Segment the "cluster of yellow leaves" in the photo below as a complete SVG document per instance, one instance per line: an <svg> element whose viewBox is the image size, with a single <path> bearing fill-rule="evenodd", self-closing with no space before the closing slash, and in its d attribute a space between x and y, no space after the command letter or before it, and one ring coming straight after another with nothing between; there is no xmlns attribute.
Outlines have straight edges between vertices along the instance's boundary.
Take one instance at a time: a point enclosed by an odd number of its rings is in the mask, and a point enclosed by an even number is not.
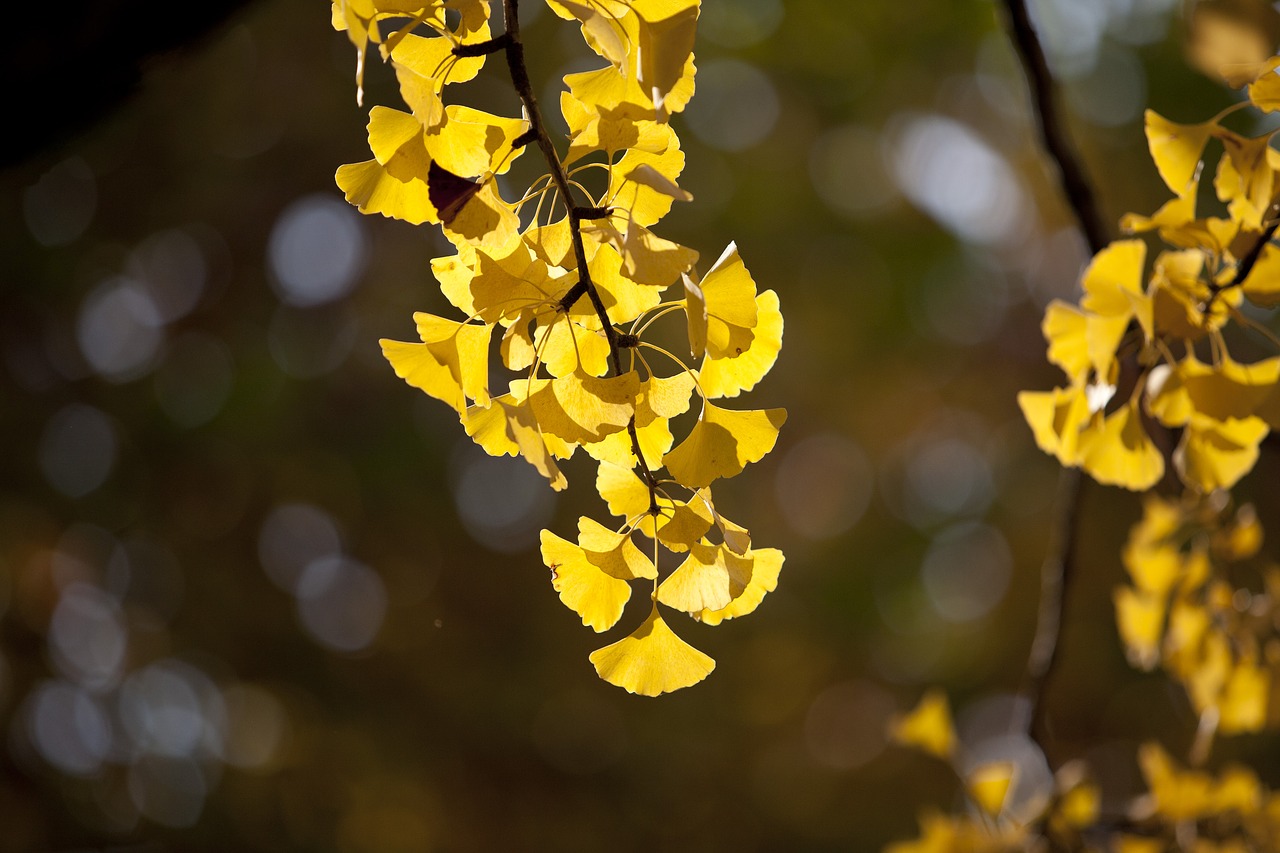
<svg viewBox="0 0 1280 853"><path fill-rule="evenodd" d="M966 761L955 731L947 699L941 691L930 690L912 711L891 721L889 735L892 742L920 750L949 764L961 784L968 804L972 807L967 815L953 816L930 810L921 816L921 836L916 840L891 844L885 853L996 853L1041 849L1047 838L1051 849L1081 849L1085 832L1099 820L1101 796L1097 786L1089 781L1080 762L1065 765L1055 776L1052 790L1047 796L1025 797L1015 803L1014 793L1019 784L1018 765L1004 760L974 764Z"/></svg>
<svg viewBox="0 0 1280 853"><path fill-rule="evenodd" d="M1189 496L1181 502L1148 495L1143 518L1133 530L1122 556L1132 584L1115 590L1117 625L1131 663L1148 671L1160 664L1185 686L1192 705L1201 718L1201 732L1230 734L1259 731L1267 723L1273 679L1272 669L1280 659L1276 598L1280 591L1280 567L1272 565L1258 570L1250 564L1262 545L1262 527L1248 504L1234 512L1227 511L1223 492L1209 499ZM1261 578L1262 589L1238 588L1235 578L1251 576Z"/></svg>
<svg viewBox="0 0 1280 853"><path fill-rule="evenodd" d="M1280 660L1272 602L1280 573L1250 567L1261 545L1261 529L1249 506L1231 514L1227 492L1256 466L1262 440L1280 423L1280 355L1244 363L1230 355L1225 334L1233 325L1277 349L1280 340L1240 309L1245 299L1261 310L1280 304L1280 251L1273 243L1280 197L1280 153L1271 147L1272 133L1246 138L1222 125L1232 108L1205 123L1179 125L1148 110L1145 123L1148 146L1158 172L1175 197L1150 217L1127 215L1121 224L1132 233L1155 232L1170 247L1157 255L1148 273L1146 243L1139 239L1118 240L1098 253L1084 273L1080 304L1051 303L1043 324L1049 359L1068 375L1069 385L1049 392L1023 392L1018 399L1039 446L1067 466L1080 466L1100 482L1138 490L1151 489L1164 477L1168 458L1187 492L1183 501L1150 497L1123 555L1132 584L1115 591L1117 621L1131 663L1146 670L1161 665L1185 686L1204 734L1259 731L1267 722L1274 670ZM1269 113L1280 107L1280 57L1233 72L1247 88L1245 106ZM1212 181L1220 215L1198 215L1199 188L1211 139L1222 146Z"/></svg>
<svg viewBox="0 0 1280 853"><path fill-rule="evenodd" d="M964 770L945 696L931 690L911 712L894 721L889 735L897 742L950 762L962 784L971 809L964 815L946 815L930 809L920 817L921 837L887 846L886 853L1016 853L1020 851L1077 850L1101 853L1232 853L1275 849L1275 839L1280 838L1280 793L1271 793L1249 769L1229 764L1218 775L1180 768L1157 743L1146 743L1138 749L1138 761L1147 790L1114 814L1103 813L1101 792L1080 761L1060 767L1046 796L1029 798L1030 809L1012 809L1010 792L1017 784L1017 767L1008 763L987 764Z"/></svg>
<svg viewBox="0 0 1280 853"><path fill-rule="evenodd" d="M1084 272L1079 302L1053 301L1042 324L1050 360L1068 377L1062 388L1019 394L1019 404L1039 447L1067 467L1080 467L1098 482L1146 492L1175 473L1183 488L1183 498L1146 497L1145 512L1122 553L1130 582L1114 592L1118 629L1132 665L1147 670L1160 666L1183 686L1200 720L1192 760L1204 763L1215 735L1259 732L1276 718L1274 695L1280 658L1280 568L1261 556L1262 529L1251 506L1236 506L1229 491L1256 466L1262 440L1280 424L1280 355L1242 360L1227 345L1251 335L1271 350L1280 350L1280 338L1248 314L1280 305L1280 251L1272 241L1280 221L1280 153L1270 145L1275 132L1249 138L1223 125L1230 114L1249 105L1264 114L1280 110L1280 57L1226 68L1222 78L1246 88L1246 100L1203 124L1178 124L1148 110L1144 124L1151 157L1174 198L1150 216L1127 215L1120 224L1133 238L1115 241L1098 252ZM1180 768L1154 743L1141 747L1138 758L1148 790L1119 814L1102 815L1100 793L1077 761L1062 767L1039 807L1014 813L1015 766L966 766L943 695L933 692L892 727L892 738L950 763L971 807L963 816L924 815L920 839L890 846L892 853L961 853L1066 849L1131 853L1217 853L1275 849L1280 833L1280 794L1272 794L1246 769L1228 766L1218 775ZM1210 146L1221 151L1212 170L1213 213L1196 209L1211 194L1200 187ZM1166 245L1149 260L1148 240L1156 235ZM1250 343L1233 343L1238 352L1258 350Z"/></svg>
<svg viewBox="0 0 1280 853"><path fill-rule="evenodd" d="M1018 401L1040 447L1068 467L1081 467L1099 482L1141 491L1157 484L1166 472L1166 452L1152 437L1154 423L1180 435L1170 457L1179 477L1188 488L1205 493L1232 487L1255 466L1261 440L1280 423L1280 356L1243 364L1230 356L1223 332L1233 322L1276 340L1239 310L1244 298L1265 309L1280 303L1280 251L1270 242L1275 226L1274 206L1280 198L1280 153L1270 147L1272 133L1249 139L1221 125L1225 114L1202 124L1180 126L1148 110L1145 127L1151 155L1162 178L1176 196L1150 217L1126 215L1122 226L1134 233L1154 231L1171 247L1157 255L1148 272L1146 243L1139 239L1119 240L1098 253L1083 275L1083 296L1077 305L1055 300L1047 309L1043 325L1050 360L1067 374L1068 385L1046 392L1022 392ZM1226 215L1197 216L1197 196L1209 139L1219 140L1222 149L1213 184ZM1267 64L1248 88L1249 102L1264 112L1280 107L1279 56Z"/></svg>
<svg viewBox="0 0 1280 853"><path fill-rule="evenodd" d="M734 476L772 450L787 413L780 409L744 410L713 403L751 390L774 365L781 345L783 322L776 293L759 291L733 243L705 273L698 272L698 252L659 236L652 230L676 202L693 198L677 184L686 160L668 119L692 98L698 0L544 0L556 15L579 24L587 45L607 63L598 70L567 75L559 106L570 132L563 155L546 134L535 104L512 80L527 109L521 118L503 118L442 100L446 85L475 78L490 51L520 49L517 27L494 37L488 0L333 0L334 26L347 31L362 59L373 43L394 69L407 112L374 106L367 126L373 159L340 167L336 183L363 213L441 226L457 252L431 262L444 296L460 313L459 319L416 313L418 342L382 341L383 353L402 380L454 408L467 435L492 456L521 456L558 490L568 487L561 465L580 448L598 464L595 485L618 527L582 517L575 542L542 531L542 556L561 599L593 630L603 633L620 621L634 581L648 585L652 605L639 629L590 655L600 677L637 694L657 695L702 681L715 663L675 635L659 610L659 604L710 625L752 612L776 583L784 556L775 549L754 547L748 530L717 512L711 490L716 481ZM494 179L528 148L541 149L549 170L515 203L502 199ZM644 339L654 322L669 314L684 314L689 360ZM501 381L489 374L494 349L510 375ZM689 429L677 442L676 421Z"/></svg>

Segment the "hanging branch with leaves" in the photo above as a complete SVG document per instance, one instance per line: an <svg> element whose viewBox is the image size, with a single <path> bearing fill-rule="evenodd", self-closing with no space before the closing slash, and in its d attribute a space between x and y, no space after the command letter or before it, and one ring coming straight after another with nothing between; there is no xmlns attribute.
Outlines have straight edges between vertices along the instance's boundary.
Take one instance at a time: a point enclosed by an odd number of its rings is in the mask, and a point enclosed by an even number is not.
<svg viewBox="0 0 1280 853"><path fill-rule="evenodd" d="M493 4L483 0L333 0L333 21L357 49L357 99L361 98L366 59L372 50L394 70L407 111L373 106L368 128L373 159L340 167L336 183L362 212L441 227L457 253L431 262L442 292L462 319L417 313L418 342L382 341L383 353L401 379L455 409L465 433L492 456L521 456L558 491L568 486L560 465L580 448L598 463L595 485L615 522L579 518L576 542L543 530L540 545L556 593L593 631L604 632L619 622L635 582L651 594L650 614L632 634L590 655L600 678L638 694L655 695L693 685L712 671L715 662L674 634L658 605L711 625L752 612L776 585L784 556L776 549L754 547L749 530L717 512L711 489L772 450L786 411L731 409L712 402L749 392L773 366L781 345L783 322L776 293L758 289L733 243L701 274L697 253L652 231L675 203L693 199L677 182L686 160L667 118L685 108L693 94L697 0L544 0L556 16L579 25L587 46L606 63L597 70L567 75L558 105L570 133L559 143L549 132L526 65L517 0L501 2L501 34L493 35ZM510 119L444 101L447 85L474 79L495 53L503 53L521 116ZM513 202L502 197L495 179L531 147L540 153L547 169ZM650 329L683 314L689 357L651 342ZM487 367L494 340L510 374L503 389ZM677 444L677 422L692 425Z"/></svg>
<svg viewBox="0 0 1280 853"><path fill-rule="evenodd" d="M1022 3L1009 0L1013 33L1028 70L1047 147L1062 168L1064 190L1080 217L1095 256L1082 275L1082 296L1075 305L1058 299L1049 305L1042 325L1050 361L1064 371L1068 384L1051 391L1024 391L1017 399L1038 445L1070 472L1080 472L1100 483L1146 493L1144 512L1120 554L1130 580L1113 594L1118 630L1131 664L1143 670L1162 669L1182 687L1199 721L1186 762L1196 768L1207 763L1216 737L1261 732L1276 720L1273 700L1280 663L1280 566L1263 556L1263 529L1252 506L1235 500L1230 491L1256 467L1262 441L1280 424L1280 354L1242 359L1235 353L1280 352L1280 339L1255 316L1280 304L1280 250L1272 243L1280 219L1280 156L1271 145L1274 132L1251 138L1224 125L1234 113L1248 108L1265 114L1280 109L1280 60L1226 70L1227 83L1245 88L1245 99L1202 124L1178 124L1147 110L1144 126L1151 158L1174 198L1150 216L1126 215L1120 227L1131 234L1156 234L1166 246L1149 265L1145 239L1102 240L1089 186L1056 129L1046 68ZM965 764L944 695L934 690L892 727L896 739L948 762L975 810L964 816L926 815L919 840L892 845L893 853L923 851L1108 850L1126 852L1273 849L1280 832L1280 794L1269 791L1251 769L1230 765L1217 774L1180 767L1160 744L1145 743L1136 756L1148 789L1120 815L1101 813L1101 794L1081 760L1062 765L1047 792L1012 794L1021 783L1014 763ZM1037 644L1028 672L1034 709L1042 699L1043 681L1056 651L1064 577L1078 516L1066 503L1059 545L1049 557ZM1201 178L1212 170L1214 206L1202 211ZM1215 166L1206 154L1212 139L1221 145Z"/></svg>

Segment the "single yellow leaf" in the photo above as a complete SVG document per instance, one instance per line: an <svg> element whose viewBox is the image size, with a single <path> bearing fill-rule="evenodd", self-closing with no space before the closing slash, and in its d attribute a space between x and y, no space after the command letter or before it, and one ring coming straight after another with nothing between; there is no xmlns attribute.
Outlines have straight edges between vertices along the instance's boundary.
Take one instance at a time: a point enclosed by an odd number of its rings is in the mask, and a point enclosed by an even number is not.
<svg viewBox="0 0 1280 853"><path fill-rule="evenodd" d="M1236 664L1225 686L1220 706L1219 728L1224 735L1261 731L1266 723L1271 687L1271 673L1269 667L1259 666L1255 660L1245 659Z"/></svg>
<svg viewBox="0 0 1280 853"><path fill-rule="evenodd" d="M465 415L469 397L482 407L489 404L487 385L488 349L491 326L455 322L428 314L419 313L414 315L423 343L417 344L386 340L381 341L382 350L398 376L413 386L453 407L461 416Z"/></svg>
<svg viewBox="0 0 1280 853"><path fill-rule="evenodd" d="M914 709L904 716L896 717L890 724L890 739L900 744L915 747L944 760L950 760L956 748L956 736L946 695L939 689L929 689Z"/></svg>
<svg viewBox="0 0 1280 853"><path fill-rule="evenodd" d="M1175 465L1184 483L1204 493L1231 488L1252 469L1259 455L1259 444L1271 429L1261 418L1230 419L1221 421L1196 414L1192 416L1174 453Z"/></svg>
<svg viewBox="0 0 1280 853"><path fill-rule="evenodd" d="M639 695L654 696L691 686L703 680L716 666L710 657L694 648L674 634L659 614L655 603L649 617L631 636L591 653L590 659L601 679Z"/></svg>
<svg viewBox="0 0 1280 853"><path fill-rule="evenodd" d="M729 571L721 555L721 547L703 542L693 544L685 561L661 583L657 593L657 601L676 610L693 613L706 609L717 610L726 607L732 600Z"/></svg>
<svg viewBox="0 0 1280 853"><path fill-rule="evenodd" d="M1145 130L1151 155L1162 178L1171 191L1180 196L1187 195L1193 184L1207 140L1216 126L1213 122L1191 125L1184 125L1171 122L1149 109L1145 111Z"/></svg>
<svg viewBox="0 0 1280 853"><path fill-rule="evenodd" d="M1063 466L1076 467L1080 461L1080 435L1090 417L1089 404L1084 386L1073 386L1068 388L1060 388L1047 392L1020 392L1017 397L1019 405L1040 449L1058 459Z"/></svg>
<svg viewBox="0 0 1280 853"><path fill-rule="evenodd" d="M657 571L651 560L634 543L629 532L616 532L587 517L580 517L578 544L591 564L613 577L626 581L637 579L657 579Z"/></svg>
<svg viewBox="0 0 1280 853"><path fill-rule="evenodd" d="M378 214L417 225L439 221L436 209L430 200L426 180L413 179L405 181L390 175L387 168L375 160L343 165L336 171L335 180L348 202L357 207L363 214Z"/></svg>
<svg viewBox="0 0 1280 853"><path fill-rule="evenodd" d="M1280 66L1280 57L1274 57L1267 61L1254 81L1247 88L1248 98L1257 108L1265 112L1270 112L1280 108L1280 74L1276 73Z"/></svg>
<svg viewBox="0 0 1280 853"><path fill-rule="evenodd" d="M662 544L670 550L677 552L687 551L705 535L713 524L711 511L703 501L696 496L687 502L674 499L659 498L660 513L657 519L657 537Z"/></svg>
<svg viewBox="0 0 1280 853"><path fill-rule="evenodd" d="M742 391L750 391L771 369L776 362L781 347L784 325L777 294L769 289L756 297L757 323L749 332L732 335L733 353L726 352L724 357L713 356L717 348L708 351L699 369L699 385L704 395L710 399L738 396ZM744 339L748 345L741 349Z"/></svg>
<svg viewBox="0 0 1280 853"><path fill-rule="evenodd" d="M1132 666L1148 671L1152 670L1160 660L1160 642L1165 623L1167 596L1127 587L1117 587L1114 593L1114 601L1118 631L1125 647L1126 656Z"/></svg>
<svg viewBox="0 0 1280 853"><path fill-rule="evenodd" d="M1137 404L1130 402L1105 418L1101 425L1084 431L1079 438L1081 466L1100 483L1119 486L1136 491L1143 491L1154 485L1164 473L1164 458L1143 427Z"/></svg>
<svg viewBox="0 0 1280 853"><path fill-rule="evenodd" d="M731 477L741 472L746 464L759 461L774 447L780 427L786 422L786 412L782 409L739 411L723 409L708 402L704 404L702 415L686 439L664 457L664 464L677 482L689 488L701 488L722 477Z"/></svg>
<svg viewBox="0 0 1280 853"><path fill-rule="evenodd" d="M498 456L519 454L548 480L553 489L559 491L567 488L567 481L556 464L552 451L538 426L529 406L516 403L510 394L492 398L490 408L470 407L466 411L462 425L469 436L490 455Z"/></svg>
<svg viewBox="0 0 1280 853"><path fill-rule="evenodd" d="M692 614L695 618L707 625L717 625L725 620L747 615L755 611L767 593L772 592L776 587L781 568L785 559L783 553L777 549L769 548L750 551L745 556L750 557L750 576L741 594L735 596L728 606L719 610L706 610ZM726 558L726 564L729 568L732 582L740 582L743 561L735 561L730 553ZM735 573L739 574L735 581Z"/></svg>
<svg viewBox="0 0 1280 853"><path fill-rule="evenodd" d="M584 625L599 633L615 625L631 595L631 587L626 581L615 577L591 562L582 548L544 529L541 533L541 550L543 562L551 571L553 585L563 603L580 615Z"/></svg>
<svg viewBox="0 0 1280 853"><path fill-rule="evenodd" d="M1007 761L1003 761L981 765L970 772L966 780L966 786L975 803L990 817L997 817L1003 809L1009 791L1013 783L1017 765Z"/></svg>
<svg viewBox="0 0 1280 853"><path fill-rule="evenodd" d="M1062 368L1073 383L1084 380L1092 363L1087 332L1087 315L1075 306L1060 300L1055 300L1047 307L1041 329L1048 343L1048 359Z"/></svg>

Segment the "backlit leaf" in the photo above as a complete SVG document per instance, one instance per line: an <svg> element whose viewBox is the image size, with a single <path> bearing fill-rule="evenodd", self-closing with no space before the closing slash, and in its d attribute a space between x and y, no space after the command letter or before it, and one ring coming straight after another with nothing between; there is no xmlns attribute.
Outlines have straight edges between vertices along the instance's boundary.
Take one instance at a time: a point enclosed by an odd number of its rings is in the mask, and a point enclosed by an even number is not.
<svg viewBox="0 0 1280 853"><path fill-rule="evenodd" d="M648 618L631 636L591 653L590 659L601 679L639 695L654 696L691 686L703 680L716 667L713 660L675 635L660 616L655 604Z"/></svg>
<svg viewBox="0 0 1280 853"><path fill-rule="evenodd" d="M741 472L746 464L758 461L773 449L779 430L787 418L785 410L779 409L748 411L726 410L706 402L702 415L686 439L664 457L664 464L678 482L690 488L701 488L722 477L731 477Z"/></svg>

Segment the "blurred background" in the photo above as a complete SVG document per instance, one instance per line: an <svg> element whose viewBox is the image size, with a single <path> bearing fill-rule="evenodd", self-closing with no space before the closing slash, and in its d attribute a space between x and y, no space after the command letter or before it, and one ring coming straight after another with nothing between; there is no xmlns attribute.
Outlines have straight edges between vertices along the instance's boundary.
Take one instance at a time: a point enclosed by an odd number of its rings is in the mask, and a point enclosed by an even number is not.
<svg viewBox="0 0 1280 853"><path fill-rule="evenodd" d="M946 767L884 743L885 722L934 684L947 688L972 754L1027 754L1025 743L1003 737L1031 637L1057 467L1035 448L1014 402L1017 390L1057 384L1038 327L1046 302L1073 294L1086 251L1037 143L1024 83L993 2L943 3L705 0L699 34L697 98L675 122L690 163L681 183L694 194L658 230L714 259L732 238L761 287L778 291L787 325L781 358L750 403L791 412L775 453L717 491L721 510L788 555L779 587L752 617L714 628L673 620L676 631L719 662L706 683L657 700L634 697L598 681L586 655L630 629L596 637L559 603L536 550L542 526L570 537L578 514L603 515L587 459L567 464L571 490L556 496L523 461L485 457L445 407L400 382L379 355L378 338L413 339L412 311L449 312L428 265L451 248L434 230L357 214L332 183L338 164L366 159L367 107L399 104L390 70L371 61L364 110L355 106L355 53L322 2L262 0L209 6L214 28L201 38L149 43L136 93L99 109L77 103L77 87L38 90L37 66L18 67L10 84L43 92L0 179L4 252L0 354L0 850L845 850L869 850L916 833L917 812L958 802ZM1269 56L1278 30L1269 4L1135 0L1041 0L1034 5L1077 141L1110 223L1127 211L1152 212L1167 196L1146 154L1141 115L1147 105L1176 121L1202 121L1237 97L1192 67L1222 33ZM1088 755L1116 805L1138 785L1133 745L1153 733L1184 750L1195 722L1179 690L1125 665L1109 603L1122 574L1117 549L1140 509L1136 497L1093 486L1085 495L1080 573L1047 706L1051 766ZM553 108L561 74L595 66L576 29L527 0L523 14L532 72ZM452 98L509 115L518 108L499 63ZM59 54L48 64L92 82L111 72ZM1238 748L1264 768L1275 744L1255 738ZM14 55L50 34L44 22L19 31ZM121 12L106 1L85 3L81 23ZM1274 459L1252 481L1275 481ZM1048 772L1032 752L1027 773Z"/></svg>

